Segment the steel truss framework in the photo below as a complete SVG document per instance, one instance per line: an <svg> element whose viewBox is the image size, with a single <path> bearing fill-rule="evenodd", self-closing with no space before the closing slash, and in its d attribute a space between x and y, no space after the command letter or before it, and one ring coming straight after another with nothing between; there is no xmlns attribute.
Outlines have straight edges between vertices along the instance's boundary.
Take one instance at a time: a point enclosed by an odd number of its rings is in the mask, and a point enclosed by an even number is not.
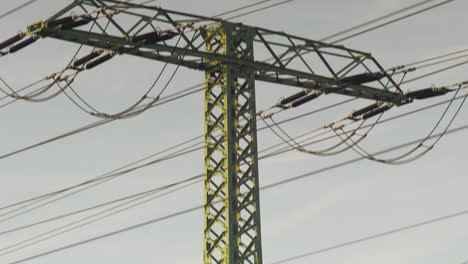
<svg viewBox="0 0 468 264"><path fill-rule="evenodd" d="M175 64L205 72L205 180L204 263L238 264L243 263L262 263L256 124L255 80L313 90L317 93L333 93L399 104L406 100L398 85L371 54L335 45L328 44L276 31L223 21L219 19L200 16L165 9L155 6L140 5L112 0L74 0L71 4L44 22L35 23L29 27L31 35L53 38L107 50L117 54L135 56ZM88 14L95 19L96 25L92 31L87 31L85 27L76 27L71 29L49 28L46 23L70 14ZM148 44L132 42L133 38L147 32L175 31L181 37ZM351 85L340 81L345 78L359 73L384 73L384 78L364 85ZM103 26L102 20L110 26Z"/></svg>
<svg viewBox="0 0 468 264"><path fill-rule="evenodd" d="M404 99L398 84L388 75L372 86L368 85L342 85L339 80L352 75L367 72L386 72L371 54L337 45L333 45L304 38L277 31L242 25L254 32L254 47L256 56L254 60L244 60L230 56L207 52L205 48L205 41L202 35L203 29L202 25L207 26L222 22L227 23L219 19L194 15L160 8L155 6L145 6L112 0L75 0L74 2L46 21L51 21L73 11L78 14L90 12L100 8L107 7L102 13L109 15L103 20L110 20L110 25L107 31L99 20L95 32L90 32L81 29L63 30L55 28L42 28L33 33L43 37L49 37L113 51L119 54L124 54L177 64L186 67L203 71L226 64L234 65L246 71L253 71L256 80L314 90L321 92L342 94L357 97L390 102L399 102ZM146 45L136 45L130 41L131 37L156 30L177 30L183 35L177 47L175 39ZM181 30L180 27L192 21L197 26L191 30ZM394 87L393 91L386 90L387 83ZM211 61L217 61L219 65L212 65ZM110 15L115 11L120 11L115 15Z"/></svg>
<svg viewBox="0 0 468 264"><path fill-rule="evenodd" d="M253 72L245 71L233 65L226 64L211 70L206 71L205 116L205 226L204 260L205 264L216 263L262 263L259 195L256 130L255 81ZM253 41L254 33L251 29L228 23L222 23L208 29L205 35L207 39L207 52L252 61L253 57ZM212 61L211 64L217 65L219 61Z"/></svg>

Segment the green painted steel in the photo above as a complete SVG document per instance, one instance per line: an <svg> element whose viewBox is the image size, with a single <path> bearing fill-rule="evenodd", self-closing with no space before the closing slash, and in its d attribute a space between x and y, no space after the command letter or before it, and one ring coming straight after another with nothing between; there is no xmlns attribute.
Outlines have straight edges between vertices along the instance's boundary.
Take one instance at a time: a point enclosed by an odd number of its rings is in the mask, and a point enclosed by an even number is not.
<svg viewBox="0 0 468 264"><path fill-rule="evenodd" d="M256 111L255 100L255 81L253 72L245 71L241 68L228 64L205 71L206 80L205 99L205 210L204 233L204 264L220 263L227 264L262 263L260 211L257 146ZM253 43L254 33L251 29L229 23L221 23L206 29L205 34L207 52L253 61ZM213 60L207 63L214 65L223 64L219 61Z"/></svg>
<svg viewBox="0 0 468 264"><path fill-rule="evenodd" d="M141 5L112 0L76 0L47 20L35 23L28 27L30 35L56 39L90 46L119 55L128 55L166 62L205 72L205 183L204 264L262 264L262 256L256 118L255 93L255 80L313 90L317 93L334 93L395 104L404 103L406 99L398 85L371 54L337 45L323 43L277 31L228 22L218 19L194 15L153 6ZM92 33L82 27L64 30L60 27L48 28L47 22L60 18L73 11L78 16L92 18L96 23ZM365 84L346 84L341 81L347 77L376 72L384 74L383 79ZM176 37L153 42L135 41L146 34L176 32ZM105 22L109 26L106 30L101 22Z"/></svg>
<svg viewBox="0 0 468 264"><path fill-rule="evenodd" d="M328 44L276 31L243 25L242 28L247 28L254 33L254 47L256 54L255 60L247 61L235 57L209 53L204 50L204 40L201 36L204 27L220 22L216 19L169 10L154 6L141 6L134 4L110 0L78 0L73 3L77 13L96 12L107 16L101 19L110 23L110 30L106 32L88 32L81 29L65 30L45 28L36 33L39 35L110 50L122 55L129 55L181 65L193 69L204 71L214 66L207 62L216 61L222 64L227 64L242 68L246 71L253 71L256 80L314 90L325 93L334 93L375 100L397 103L405 100L398 84L388 74L381 82L377 82L371 85L349 85L341 84L338 80L352 75L365 72L386 72L371 54L337 45ZM177 47L175 40L149 44L137 45L131 42L131 37L145 32L159 30L178 30L182 38ZM48 20L58 18L74 6L70 6ZM195 27L181 30L181 26L186 26L190 23L194 23ZM389 83L394 89L388 91L385 83ZM108 15L112 12L119 12L114 15Z"/></svg>

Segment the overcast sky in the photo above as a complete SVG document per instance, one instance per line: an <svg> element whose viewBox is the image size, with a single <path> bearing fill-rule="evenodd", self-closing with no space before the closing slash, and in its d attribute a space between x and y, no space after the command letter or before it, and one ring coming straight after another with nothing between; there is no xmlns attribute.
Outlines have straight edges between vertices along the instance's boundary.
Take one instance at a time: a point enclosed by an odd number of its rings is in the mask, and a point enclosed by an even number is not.
<svg viewBox="0 0 468 264"><path fill-rule="evenodd" d="M268 263L426 220L468 209L468 178L466 158L468 151L467 130L444 138L434 150L418 161L403 166L391 166L364 161L322 173L260 193L264 262ZM0 161L0 206L75 184L203 133L203 94L197 94L150 111L132 119L115 122L89 131ZM31 261L38 264L122 263L202 263L203 211L197 211L186 215ZM342 43L349 47L370 52L387 68L446 53L468 47L466 33L468 1L458 0L452 3ZM467 217L461 217L301 259L291 263L352 264L459 264L467 260L468 228ZM238 19L239 22L284 31L312 39L317 39L416 2L412 0L297 0L285 5ZM10 221L0 222L1 231L66 212L86 207L195 175L203 171L202 151L150 167ZM80 111L63 95L45 103L20 102L0 110L0 155L89 123L96 120ZM158 62L120 56L94 71L83 74L75 84L77 91L91 103L108 112L115 112L126 107L138 99L152 82L163 65ZM203 202L203 185L198 185L7 256L0 256L0 262L5 263L194 206ZM66 65L77 45L46 39L17 54L0 59L0 76L18 88ZM434 125L444 109L441 107L379 126L362 145L371 151L376 151L425 136ZM260 180L262 186L357 157L350 151L337 156L319 157L292 152L260 162ZM34 4L0 21L0 40L6 39L33 22L48 18L70 2L66 0L39 0ZM168 0L156 2L163 7L206 15L212 15L254 2L246 0L233 1L205 0ZM367 105L367 101L360 101L284 125L293 136L347 115L354 109ZM403 86L406 91L458 82L468 79L465 66ZM257 109L265 108L298 89L257 82ZM77 216L24 231L0 237L1 248L82 217ZM169 88L169 94L203 81L203 73L182 69ZM301 108L277 117L283 119L342 100L343 96L329 95ZM386 117L392 116L450 97L448 96L394 109ZM279 141L267 130L258 134L260 149ZM454 122L453 127L467 124L468 112L466 107ZM19 1L3 0L0 10L7 10L18 5ZM410 76L416 76L428 71L417 71Z"/></svg>

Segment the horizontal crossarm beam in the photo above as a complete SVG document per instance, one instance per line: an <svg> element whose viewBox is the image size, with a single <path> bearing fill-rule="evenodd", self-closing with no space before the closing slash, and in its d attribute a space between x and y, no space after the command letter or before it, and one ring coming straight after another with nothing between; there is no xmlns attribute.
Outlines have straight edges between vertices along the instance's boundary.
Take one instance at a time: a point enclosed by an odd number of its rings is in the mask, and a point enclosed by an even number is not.
<svg viewBox="0 0 468 264"><path fill-rule="evenodd" d="M241 59L231 56L205 52L204 47L210 37L204 28L212 23L221 20L163 9L155 6L144 6L110 0L82 0L75 2L81 7L85 6L89 9L100 7L104 4L108 5L108 11L120 11L115 16L102 18L112 21L111 26L117 23L116 29L105 32L88 32L79 28L64 30L57 28L44 28L37 33L42 37L48 37L105 49L111 50L119 54L125 54L181 65L188 68L206 71L224 65L232 65L246 72L253 72L256 80L314 90L325 93L334 93L375 100L398 103L405 100L398 85L371 54L335 45L328 44L276 31L242 25L254 34L254 48L256 57L251 60ZM168 40L150 44L136 44L131 41L132 37L157 30L178 32L181 36ZM341 81L350 76L376 72L384 74L383 79L368 83L345 83ZM182 30L180 26L186 25L193 22L193 27ZM217 61L220 65L213 65L210 61ZM387 89L390 85L394 89ZM122 37L122 31L126 32Z"/></svg>

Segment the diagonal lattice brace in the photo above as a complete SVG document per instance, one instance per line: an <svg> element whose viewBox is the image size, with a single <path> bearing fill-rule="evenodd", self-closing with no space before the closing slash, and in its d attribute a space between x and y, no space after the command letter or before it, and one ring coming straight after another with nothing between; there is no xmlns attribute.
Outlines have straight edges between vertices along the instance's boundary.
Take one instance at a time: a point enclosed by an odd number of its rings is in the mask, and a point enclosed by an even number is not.
<svg viewBox="0 0 468 264"><path fill-rule="evenodd" d="M116 54L124 54L171 63L194 69L206 71L210 67L214 67L207 62L216 61L220 64L231 64L246 71L253 71L255 79L261 81L303 88L325 93L334 93L386 102L401 103L407 99L404 95L396 82L387 74L383 77L382 82L350 84L340 82L347 77L372 72L386 72L371 54L342 46L320 42L278 31L249 26L242 26L254 32L254 37L253 41L256 54L255 60L247 61L217 53L209 53L203 50L204 40L201 36L201 27L223 22L221 20L162 8L150 5L140 5L125 1L109 0L74 0L72 4L49 19L58 18L70 12L83 13L83 10L73 10L74 6L87 6L91 11L106 7L100 14L105 15L114 10L119 14L103 18L109 21L112 26L111 30L105 33L86 32L82 27L68 30L45 28L36 34L41 37L48 37L104 49L112 50ZM172 30L189 22L195 23L197 29L190 31L179 31L181 38L179 46L175 47L176 39L142 46L135 46L128 40L132 36L158 30ZM385 83L392 84L389 91Z"/></svg>
<svg viewBox="0 0 468 264"><path fill-rule="evenodd" d="M204 264L220 263L227 264L262 263L260 215L256 126L255 93L254 87L255 77L253 72L245 71L240 67L233 65L226 64L206 71L205 116L205 220ZM204 35L207 40L206 52L237 58L248 61L253 61L253 41L255 32L239 25L230 23L221 23L207 29ZM210 60L211 65L219 65L220 61Z"/></svg>

